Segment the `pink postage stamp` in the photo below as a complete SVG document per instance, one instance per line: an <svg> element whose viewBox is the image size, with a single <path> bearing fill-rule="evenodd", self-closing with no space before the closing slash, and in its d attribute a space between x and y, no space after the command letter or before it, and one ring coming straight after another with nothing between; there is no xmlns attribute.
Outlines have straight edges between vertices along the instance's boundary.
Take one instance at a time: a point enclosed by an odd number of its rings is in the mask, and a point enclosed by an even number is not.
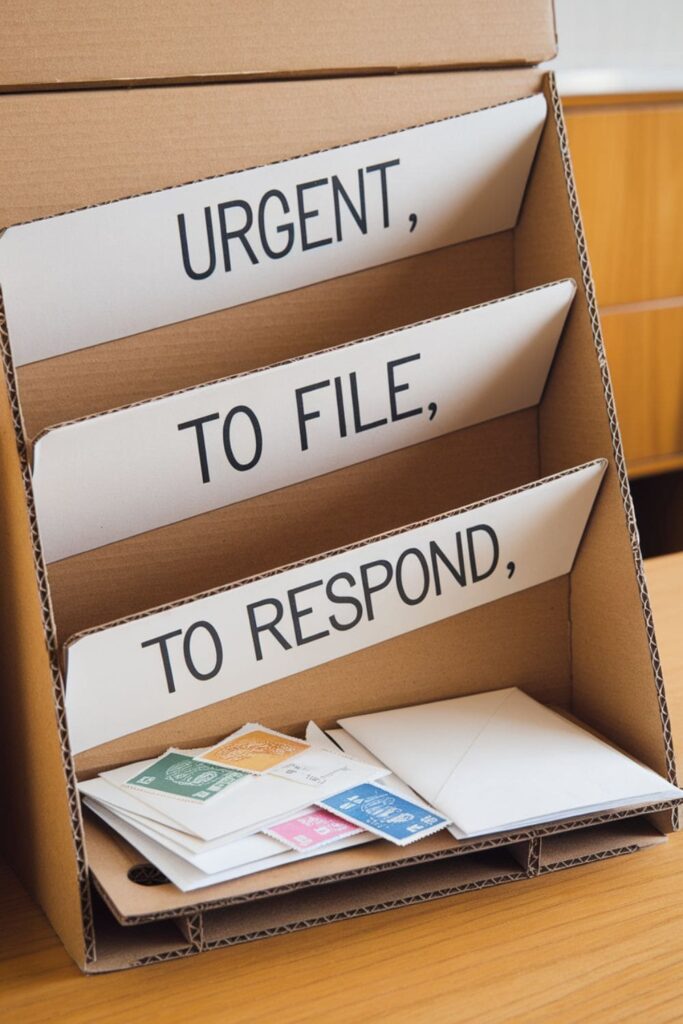
<svg viewBox="0 0 683 1024"><path fill-rule="evenodd" d="M289 845L297 851L310 850L325 844L337 841L364 831L361 827L344 820L329 812L318 808L312 808L291 819L272 826L265 831L269 835Z"/></svg>

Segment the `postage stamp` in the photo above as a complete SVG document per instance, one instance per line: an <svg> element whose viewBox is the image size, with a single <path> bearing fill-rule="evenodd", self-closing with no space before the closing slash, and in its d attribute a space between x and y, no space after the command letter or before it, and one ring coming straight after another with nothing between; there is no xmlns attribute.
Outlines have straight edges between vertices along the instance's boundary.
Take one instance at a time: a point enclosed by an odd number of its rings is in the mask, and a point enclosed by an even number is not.
<svg viewBox="0 0 683 1024"><path fill-rule="evenodd" d="M298 851L310 850L363 832L363 828L320 808L311 808L289 820L276 824L265 830L266 834L282 841Z"/></svg>
<svg viewBox="0 0 683 1024"><path fill-rule="evenodd" d="M198 763L193 756L174 750L169 750L140 773L125 782L125 786L134 789L144 790L192 801L204 803L218 796L232 786L249 778L247 773L233 769Z"/></svg>
<svg viewBox="0 0 683 1024"><path fill-rule="evenodd" d="M245 727L196 757L196 761L227 767L236 768L244 772L255 774L267 772L309 749L309 744L303 741L256 724Z"/></svg>
<svg viewBox="0 0 683 1024"><path fill-rule="evenodd" d="M402 847L437 832L449 824L450 820L431 809L417 804L371 783L365 783L319 801L318 806Z"/></svg>

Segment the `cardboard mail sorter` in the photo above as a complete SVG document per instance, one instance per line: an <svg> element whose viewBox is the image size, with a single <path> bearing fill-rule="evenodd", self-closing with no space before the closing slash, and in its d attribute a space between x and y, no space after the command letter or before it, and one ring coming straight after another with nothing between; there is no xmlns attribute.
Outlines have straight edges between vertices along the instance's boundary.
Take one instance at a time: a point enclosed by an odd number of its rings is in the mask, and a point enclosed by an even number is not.
<svg viewBox="0 0 683 1024"><path fill-rule="evenodd" d="M301 736L309 717L329 728L340 718L513 686L575 717L662 775L674 778L673 750L661 674L559 101L552 78L532 68L299 81L4 95L0 100L5 161L0 199L0 222L10 224L341 145L538 94L546 97L547 114L515 224L503 230L125 338L14 366L11 355L11 322L3 323L2 457L3 649L3 779L14 780L20 764L25 785L4 787L8 854L76 961L89 973L142 964L526 877L655 845L678 824L670 804L615 811L463 842L439 834L411 848L372 843L186 894L169 884L132 848L81 808L75 782L116 766L158 754L169 746L207 746L249 720ZM33 441L57 424L282 361L566 279L576 280L577 289L539 402L428 440L46 564L38 532L32 485ZM605 459L606 471L571 569L539 583L215 702L72 752L65 714L65 654L115 620L143 625L160 606L183 610L189 596L319 558L323 552L359 552L367 541L464 507L490 508L492 496L522 493L531 501L543 478L557 478Z"/></svg>

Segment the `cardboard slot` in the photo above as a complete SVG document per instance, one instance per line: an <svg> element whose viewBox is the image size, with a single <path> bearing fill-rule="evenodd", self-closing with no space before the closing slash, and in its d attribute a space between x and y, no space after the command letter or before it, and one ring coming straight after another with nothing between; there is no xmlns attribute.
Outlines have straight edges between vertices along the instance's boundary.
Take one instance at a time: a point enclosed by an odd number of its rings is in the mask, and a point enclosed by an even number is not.
<svg viewBox="0 0 683 1024"><path fill-rule="evenodd" d="M190 713L204 711L218 703L230 714L252 689L264 692L277 681L278 692L302 684L322 669L345 680L340 691L366 701L363 673L354 673L354 659L372 649L379 650L378 681L386 676L382 663L396 646L404 646L419 654L421 633L437 624L448 633L449 620L481 605L510 605L508 598L569 574L606 464L599 460L458 511L449 510L432 520L409 524L402 530L302 563L207 593L72 637L66 647L67 709L73 749L79 753L118 738L128 751L135 731L148 728L174 729L168 722L187 723ZM409 544L430 545L435 536L449 548L465 528L486 532L493 558L482 589L458 587L452 578L443 593L435 571L433 586L427 577L418 608L407 622L398 589L389 592L378 620L368 607L369 631L351 634L326 619L325 579L342 570L345 575L363 573L362 566L373 558L395 559ZM272 593L279 595L280 617L289 601L287 587L321 588L317 611L312 610L316 641L325 640L324 647L308 648L308 641L287 643L277 632L266 658L257 656L247 623L245 602L269 595L266 605L272 606ZM214 634L222 650L214 672L202 677L214 681L197 689L197 673L176 663L177 678L169 677L169 656L146 651L155 636L180 637L201 614L218 624L223 640L209 623L202 626ZM406 697L398 702L393 676L386 677L386 686L395 689L383 706L415 702L415 679L430 679L434 657L425 657L423 666L410 658ZM499 559L499 543L491 527L478 525L482 516L495 523L510 551L524 558L520 572L514 579L515 563ZM231 653L229 666L223 666L223 644ZM333 701L323 718L340 714ZM465 692L471 692L479 673L475 672ZM311 584L311 572L319 572L322 578ZM192 743L190 736L183 735L179 745ZM355 602L360 618L364 615L360 602ZM314 714L309 702L303 714ZM134 681L145 679L145 690Z"/></svg>
<svg viewBox="0 0 683 1024"><path fill-rule="evenodd" d="M311 354L53 427L39 436L33 446L33 486L44 556L50 563L244 500L538 405L576 288L574 281L564 280L541 287Z"/></svg>
<svg viewBox="0 0 683 1024"><path fill-rule="evenodd" d="M283 866L185 894L171 884L137 885L131 875L141 868L150 867L136 850L93 815L86 812L86 830L89 865L99 890L117 921L128 927L150 919L176 919L183 913L194 913L198 908L234 906L236 912L245 913L249 905L305 893L312 888L329 888L342 879L353 885L360 881L421 865L435 865L443 860L450 872L457 871L460 860L470 861L481 854L471 851L472 846L486 847L483 853L489 856L491 847L502 848L508 843L504 836L481 844L461 843L446 833L436 835L411 846L401 848L382 841ZM524 875L524 869L507 850L500 850L514 871Z"/></svg>
<svg viewBox="0 0 683 1024"><path fill-rule="evenodd" d="M416 866L433 867L443 863L445 871L459 870L458 865L499 854L507 858L522 878L649 848L666 841L651 815L636 809L618 812L621 818L605 822L606 813L596 818L572 819L520 833L504 833L477 840L458 841L445 832L403 848L381 841L289 864L184 894L156 871L135 848L88 811L85 818L89 866L98 888L117 921L128 928L149 920L173 919L179 924L181 915L196 915L202 911L229 908L245 913L258 904L270 906L271 902L327 890L342 882L352 886L367 878L388 877ZM182 934L196 942L198 923L186 924L180 925ZM208 919L203 915L204 930Z"/></svg>
<svg viewBox="0 0 683 1024"><path fill-rule="evenodd" d="M51 564L48 570L58 634L61 641L85 629L351 543L489 496L495 492L529 482L537 476L537 412L532 408L320 477Z"/></svg>
<svg viewBox="0 0 683 1024"><path fill-rule="evenodd" d="M323 726L335 725L337 717L500 688L501 678L510 686L519 686L541 701L566 707L570 706L570 630L567 616L569 583L566 577L542 585L300 674L86 750L74 758L79 773L85 777L114 766L156 755L170 746L208 745L251 720L300 735L310 717Z"/></svg>
<svg viewBox="0 0 683 1024"><path fill-rule="evenodd" d="M203 917L201 913L198 913L175 919L176 924L184 938L197 950L201 949L204 941L203 934Z"/></svg>
<svg viewBox="0 0 683 1024"><path fill-rule="evenodd" d="M510 844L506 849L511 856L524 871L528 875L530 872L530 867L532 852L532 844L536 841L530 840Z"/></svg>
<svg viewBox="0 0 683 1024"><path fill-rule="evenodd" d="M94 899L94 912L97 930L97 960L89 969L94 973L125 969L142 963L188 955L196 951L197 947L179 920L166 920L142 924L134 929L124 930L114 918L102 898L95 892Z"/></svg>
<svg viewBox="0 0 683 1024"><path fill-rule="evenodd" d="M460 843L445 832L402 849L382 841L291 864L184 894L165 879L127 842L91 814L86 812L86 835L90 869L109 910L120 924L131 929L146 921L174 920L187 940L197 943L199 933L209 942L211 918L266 920L273 910L282 907L302 907L337 891L390 891L396 877L410 882L411 888L422 873L431 880L439 876L447 884L434 886L435 895L445 888L452 891L472 876L473 865L507 864L507 871L495 873L523 878L642 850L667 841L649 816L635 811L622 812L622 819L582 826L581 818L531 830L531 834L503 834ZM301 927L307 919L301 910L291 920ZM251 929L243 928L238 933L245 937Z"/></svg>
<svg viewBox="0 0 683 1024"><path fill-rule="evenodd" d="M541 873L555 870L596 859L602 859L648 848L665 842L666 839L649 817L634 817L595 826L543 837L540 842L540 854L539 869Z"/></svg>
<svg viewBox="0 0 683 1024"><path fill-rule="evenodd" d="M361 877L315 889L256 902L250 905L211 911L204 914L205 948L233 943L353 916L361 912L377 912L430 899L442 898L500 883L524 879L525 873L507 850L499 849L413 866L375 876Z"/></svg>
<svg viewBox="0 0 683 1024"><path fill-rule="evenodd" d="M512 231L505 232L406 259L177 324L19 367L17 373L27 435L32 438L52 425L302 355L510 294L513 290Z"/></svg>
<svg viewBox="0 0 683 1024"><path fill-rule="evenodd" d="M8 227L0 237L0 274L15 364L19 366L304 287L406 257L507 230L516 223L530 169L547 112L546 98L540 93L344 145L116 201ZM319 231L312 235L309 221L315 219Z"/></svg>
<svg viewBox="0 0 683 1024"><path fill-rule="evenodd" d="M131 845L89 811L85 816L89 866L99 886L106 895L108 905L121 924L131 924L149 915L175 917L181 912L197 905L242 905L248 900L256 900L305 888L312 884L326 884L359 871L368 874L380 872L412 863L450 857L467 851L467 845L457 841L448 834L439 834L421 841L419 848L401 847L382 841L307 860L300 861L189 893L183 893L170 883L155 885L140 885L136 880L136 873L142 867L151 868Z"/></svg>
<svg viewBox="0 0 683 1024"><path fill-rule="evenodd" d="M30 96L8 94L0 97L3 115L2 137L12 158L4 161L0 173L0 225L4 226L148 191L279 160L491 105L539 91L544 74L537 67L448 73L415 73L377 77L255 83L235 88L214 83L197 88L175 83L161 89L75 91Z"/></svg>

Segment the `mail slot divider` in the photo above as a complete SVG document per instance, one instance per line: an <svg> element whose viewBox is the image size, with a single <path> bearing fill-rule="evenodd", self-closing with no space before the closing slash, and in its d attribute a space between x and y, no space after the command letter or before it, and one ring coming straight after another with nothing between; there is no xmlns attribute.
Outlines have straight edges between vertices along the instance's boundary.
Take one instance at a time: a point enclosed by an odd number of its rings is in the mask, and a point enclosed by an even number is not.
<svg viewBox="0 0 683 1024"><path fill-rule="evenodd" d="M200 951L204 946L204 918L202 912L198 912L174 919L181 933L196 951Z"/></svg>
<svg viewBox="0 0 683 1024"><path fill-rule="evenodd" d="M526 873L511 854L504 848L465 855L406 867L377 875L357 877L316 888L236 907L204 912L205 948L210 949L355 917L451 896L525 878Z"/></svg>
<svg viewBox="0 0 683 1024"><path fill-rule="evenodd" d="M636 815L624 820L613 821L565 832L539 837L540 853L538 873L543 874L635 852L663 843L665 838L648 817Z"/></svg>

